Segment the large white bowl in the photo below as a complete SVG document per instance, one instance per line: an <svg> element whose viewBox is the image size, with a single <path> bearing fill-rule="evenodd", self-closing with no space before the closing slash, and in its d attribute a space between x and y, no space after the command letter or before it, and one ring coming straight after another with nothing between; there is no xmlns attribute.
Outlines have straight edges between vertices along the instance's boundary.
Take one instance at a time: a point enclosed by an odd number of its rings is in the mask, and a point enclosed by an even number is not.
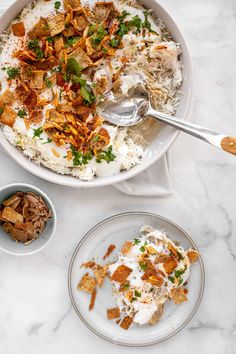
<svg viewBox="0 0 236 354"><path fill-rule="evenodd" d="M133 167L128 171L122 171L119 175L106 177L96 177L91 181L82 181L77 178L71 176L58 174L42 166L37 165L26 157L16 148L9 143L0 130L0 141L2 145L12 158L23 167L32 173L40 177L52 182L73 187L93 187L113 184L130 178L134 176L147 168L163 155L171 146L178 134L178 131L168 126L164 126L159 133L157 137L148 147L148 151L142 163ZM183 119L187 119L187 114L189 110L192 92L192 68L190 56L185 40L181 31L175 21L170 15L164 7L155 0L143 0L142 2L146 8L153 9L155 15L162 19L171 32L175 40L181 44L183 55L183 84L181 90L183 94L176 114ZM13 19L17 16L24 6L32 0L16 0L5 12L0 19L0 33L6 29L11 21Z"/></svg>

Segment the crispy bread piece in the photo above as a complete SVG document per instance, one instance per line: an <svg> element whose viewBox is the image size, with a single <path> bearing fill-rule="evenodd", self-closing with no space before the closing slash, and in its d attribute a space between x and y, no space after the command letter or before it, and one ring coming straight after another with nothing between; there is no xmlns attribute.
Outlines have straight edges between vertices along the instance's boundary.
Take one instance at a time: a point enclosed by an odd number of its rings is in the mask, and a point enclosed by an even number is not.
<svg viewBox="0 0 236 354"><path fill-rule="evenodd" d="M63 13L59 13L55 15L51 17L50 16L47 20L47 22L49 29L51 37L52 36L54 36L61 33L61 32L65 30L65 17Z"/></svg>
<svg viewBox="0 0 236 354"><path fill-rule="evenodd" d="M18 22L11 25L11 28L14 35L20 37L25 35L25 27L23 22L21 21L22 22Z"/></svg>
<svg viewBox="0 0 236 354"><path fill-rule="evenodd" d="M8 106L12 105L15 100L15 97L13 92L8 89L6 89L2 94L0 97L0 106Z"/></svg>
<svg viewBox="0 0 236 354"><path fill-rule="evenodd" d="M40 70L32 70L32 74L30 83L30 87L33 89L41 89L43 88L44 80L44 71Z"/></svg>
<svg viewBox="0 0 236 354"><path fill-rule="evenodd" d="M123 245L121 251L121 252L123 255L127 255L128 254L130 250L133 245L133 242L131 241L126 241Z"/></svg>
<svg viewBox="0 0 236 354"><path fill-rule="evenodd" d="M73 9L78 8L82 5L81 4L80 0L66 0L62 1L64 2L64 7L66 8L71 7Z"/></svg>
<svg viewBox="0 0 236 354"><path fill-rule="evenodd" d="M89 311L90 311L94 308L97 292L96 288L95 287L92 292L89 306Z"/></svg>
<svg viewBox="0 0 236 354"><path fill-rule="evenodd" d="M119 265L113 274L112 273L111 279L114 281L116 281L121 284L124 283L132 271L132 269L124 265L120 265L120 267Z"/></svg>
<svg viewBox="0 0 236 354"><path fill-rule="evenodd" d="M80 66L84 69L89 66L93 65L93 63L91 59L89 57L81 48L78 48L69 54L69 58L73 58L78 62Z"/></svg>
<svg viewBox="0 0 236 354"><path fill-rule="evenodd" d="M89 273L86 273L82 278L77 286L77 288L81 290L92 294L93 290L95 289L96 285L97 284L96 279L89 275Z"/></svg>
<svg viewBox="0 0 236 354"><path fill-rule="evenodd" d="M114 7L114 6L113 2L97 2L95 3L94 12L94 20L98 23L100 23L106 20L108 17L110 13L110 12Z"/></svg>
<svg viewBox="0 0 236 354"><path fill-rule="evenodd" d="M17 113L10 107L6 106L3 112L0 117L0 123L7 125L11 127L13 127L15 120L17 116Z"/></svg>
<svg viewBox="0 0 236 354"><path fill-rule="evenodd" d="M164 279L158 275L152 275L148 277L147 281L153 285L159 287L161 287L163 285L164 281Z"/></svg>
<svg viewBox="0 0 236 354"><path fill-rule="evenodd" d="M102 286L106 275L108 270L108 265L102 266L98 265L95 265L93 268L94 275L96 279L98 286L99 287L101 287Z"/></svg>
<svg viewBox="0 0 236 354"><path fill-rule="evenodd" d="M47 22L48 21L44 18L40 18L39 22L34 26L32 30L28 32L28 35L30 39L32 39L44 37L50 36L50 31Z"/></svg>
<svg viewBox="0 0 236 354"><path fill-rule="evenodd" d="M199 257L199 253L195 250L190 248L187 252L187 255L190 261L190 263L194 263L197 262L197 261Z"/></svg>
<svg viewBox="0 0 236 354"><path fill-rule="evenodd" d="M109 256L113 251L116 247L114 244L113 244L109 245L109 246L104 256L103 257L104 260L109 257Z"/></svg>
<svg viewBox="0 0 236 354"><path fill-rule="evenodd" d="M8 221L14 223L23 223L24 217L23 219L23 215L20 214L10 207L5 207L2 213L2 217Z"/></svg>
<svg viewBox="0 0 236 354"><path fill-rule="evenodd" d="M120 324L120 327L126 330L128 330L133 321L133 319L131 317L127 316L125 317L124 317Z"/></svg>
<svg viewBox="0 0 236 354"><path fill-rule="evenodd" d="M178 263L174 257L169 257L163 264L163 266L167 274L169 275L173 272L176 267L177 267Z"/></svg>
<svg viewBox="0 0 236 354"><path fill-rule="evenodd" d="M173 300L175 304L179 304L183 302L187 301L187 297L185 293L185 291L183 287L177 287L179 288L175 288L171 289L171 297Z"/></svg>
<svg viewBox="0 0 236 354"><path fill-rule="evenodd" d="M120 309L118 307L114 307L114 308L107 309L107 319L110 320L115 319L120 317Z"/></svg>

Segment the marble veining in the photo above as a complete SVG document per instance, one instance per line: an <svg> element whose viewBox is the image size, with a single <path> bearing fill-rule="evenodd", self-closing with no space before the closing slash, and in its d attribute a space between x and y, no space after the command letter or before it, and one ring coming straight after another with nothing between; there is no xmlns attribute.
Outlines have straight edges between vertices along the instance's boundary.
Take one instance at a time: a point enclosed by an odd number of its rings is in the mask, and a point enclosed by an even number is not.
<svg viewBox="0 0 236 354"><path fill-rule="evenodd" d="M174 188L173 195L167 198L146 198L128 197L110 186L98 189L78 190L50 184L26 172L13 161L0 149L0 186L11 182L22 181L32 183L44 189L51 197L57 207L59 221L57 235L43 252L29 257L19 258L0 253L0 354L7 354L58 354L97 353L118 354L122 353L151 354L158 352L168 354L232 354L236 353L236 204L236 158L226 154L188 136L181 134L172 148L172 157ZM189 232L200 248L204 259L206 274L206 287L202 303L197 313L187 327L176 336L168 341L148 348L133 349L118 347L99 339L81 323L71 306L67 289L67 270L71 255L80 238L97 222L106 217L124 211L139 210L156 212L173 220ZM191 112L191 119L199 124L236 136L235 120L236 102L235 98L236 90L236 2L232 0L161 0L182 28L189 45L193 61L195 86ZM9 6L12 0L0 0L0 11Z"/></svg>

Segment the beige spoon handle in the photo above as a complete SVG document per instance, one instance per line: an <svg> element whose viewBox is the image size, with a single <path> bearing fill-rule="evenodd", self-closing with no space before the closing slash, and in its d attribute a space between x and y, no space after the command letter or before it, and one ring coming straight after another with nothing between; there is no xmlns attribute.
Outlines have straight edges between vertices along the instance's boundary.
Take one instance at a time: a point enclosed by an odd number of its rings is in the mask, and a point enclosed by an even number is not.
<svg viewBox="0 0 236 354"><path fill-rule="evenodd" d="M221 140L221 146L223 150L230 153L234 155L236 155L236 138L234 137L226 137Z"/></svg>

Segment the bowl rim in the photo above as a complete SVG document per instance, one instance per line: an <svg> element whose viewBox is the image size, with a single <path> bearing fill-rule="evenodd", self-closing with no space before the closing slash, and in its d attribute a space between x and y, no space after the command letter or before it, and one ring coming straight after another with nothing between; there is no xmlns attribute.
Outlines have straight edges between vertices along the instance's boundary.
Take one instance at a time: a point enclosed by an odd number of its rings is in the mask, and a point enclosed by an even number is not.
<svg viewBox="0 0 236 354"><path fill-rule="evenodd" d="M68 291L71 302L76 314L85 326L96 335L101 338L111 343L119 345L125 347L146 347L160 343L169 339L174 336L182 330L192 319L196 313L201 303L203 297L205 286L205 269L201 253L200 253L199 249L194 241L187 232L174 222L167 218L155 213L142 211L130 211L116 214L106 218L101 221L94 226L84 235L75 248L70 261L67 276L67 283ZM90 236L96 229L108 222L123 216L128 216L130 215L144 215L153 217L164 221L168 223L178 229L189 241L200 254L199 259L200 264L201 280L201 286L199 295L196 303L193 310L187 319L174 331L170 334L165 337L149 343L141 344L129 344L118 341L107 337L92 327L84 318L80 312L75 302L72 290L72 279L71 281L73 267L75 259L79 250L82 245Z"/></svg>
<svg viewBox="0 0 236 354"><path fill-rule="evenodd" d="M52 211L52 217L53 221L52 230L48 238L40 247L36 249L31 251L27 251L23 253L20 253L16 251L12 251L5 249L0 243L0 250L4 251L5 253L10 254L16 256L27 256L32 255L39 252L40 251L48 245L48 244L55 235L57 226L57 215L55 207L52 201L46 193L44 192L39 188L31 184L26 183L22 182L15 182L17 183L13 183L5 185L1 187L0 188L0 204L1 202L1 193L8 188L16 187L17 188L23 187L30 188L28 189L36 192L44 198L47 204L50 208ZM12 242L14 242L13 239Z"/></svg>
<svg viewBox="0 0 236 354"><path fill-rule="evenodd" d="M49 169L43 165L39 166L35 162L31 161L18 150L22 154L22 158L18 156L15 152L16 147L11 144L5 137L0 128L0 142L4 149L11 157L18 164L28 171L37 176L53 183L75 188L90 188L111 185L124 181L137 175L147 169L165 154L173 144L180 132L179 130L174 131L169 139L168 143L163 144L162 149L161 147L158 155L154 154L153 159L145 164L141 162L139 165L133 166L129 171L120 171L119 175L100 177L94 177L94 179L90 181L85 181L70 175L63 175ZM176 28L178 32L178 34L185 49L184 54L185 62L188 63L188 74L189 86L186 93L187 98L183 110L183 114L182 116L183 120L187 120L192 100L193 92L193 69L192 62L188 45L181 29L173 17L166 8L166 7L160 4L159 0L153 0L166 15ZM16 0L0 15L0 19L3 20L4 16L9 15L20 2L22 0ZM25 5L21 8L23 9Z"/></svg>

